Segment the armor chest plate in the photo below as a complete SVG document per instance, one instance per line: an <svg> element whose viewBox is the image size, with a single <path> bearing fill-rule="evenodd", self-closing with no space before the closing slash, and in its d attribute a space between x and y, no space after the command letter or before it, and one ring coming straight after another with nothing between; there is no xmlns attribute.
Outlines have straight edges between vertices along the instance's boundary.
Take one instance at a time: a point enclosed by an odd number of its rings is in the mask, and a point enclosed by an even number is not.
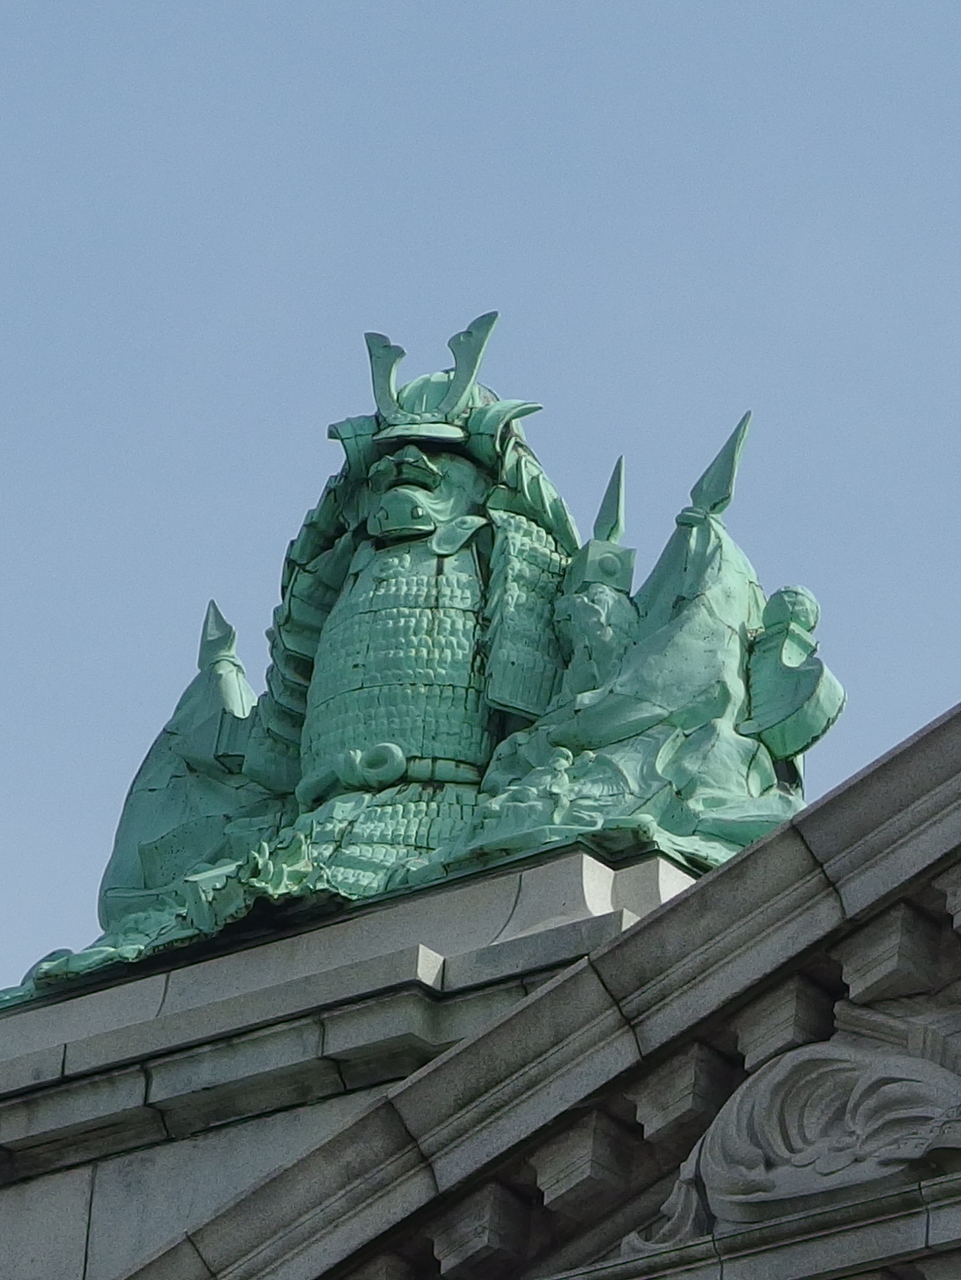
<svg viewBox="0 0 961 1280"><path fill-rule="evenodd" d="M408 757L451 760L484 767L493 750L482 693L482 660L479 648L482 586L473 550L468 546L447 557L438 557L424 540L374 552L362 549L321 634L309 691L302 749L305 775L330 763L343 752L389 742L397 744Z"/></svg>

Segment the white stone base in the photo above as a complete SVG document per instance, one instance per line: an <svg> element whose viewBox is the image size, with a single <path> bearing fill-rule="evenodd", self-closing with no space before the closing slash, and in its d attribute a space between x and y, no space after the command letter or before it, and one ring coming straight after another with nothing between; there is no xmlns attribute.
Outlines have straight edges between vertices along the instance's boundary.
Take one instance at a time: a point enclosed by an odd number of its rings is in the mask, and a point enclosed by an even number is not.
<svg viewBox="0 0 961 1280"><path fill-rule="evenodd" d="M130 976L94 992L65 986L62 998L15 1009L0 1017L0 1156L7 1185L0 1189L0 1277L8 1280L118 1280L177 1232L203 1221L273 1170L291 1163L390 1085L521 1002L538 983L648 914L693 881L661 858L617 871L576 849L544 861L471 877L362 908L291 935L196 962L174 951L169 972Z"/></svg>

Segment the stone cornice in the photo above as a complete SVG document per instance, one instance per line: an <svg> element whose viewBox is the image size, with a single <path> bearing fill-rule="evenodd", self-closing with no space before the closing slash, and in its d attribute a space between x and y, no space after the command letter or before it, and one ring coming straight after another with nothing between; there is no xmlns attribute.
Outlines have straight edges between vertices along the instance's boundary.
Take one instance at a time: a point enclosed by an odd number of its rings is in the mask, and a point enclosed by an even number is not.
<svg viewBox="0 0 961 1280"><path fill-rule="evenodd" d="M447 1212L463 1196L555 1134L564 1119L608 1092L642 1089L645 1076L705 1035L717 1045L736 1014L773 987L828 956L887 908L928 891L919 916L942 928L944 896L929 892L934 880L961 857L961 713L957 708L813 807L542 987L400 1084L352 1126L191 1234L191 1246L211 1277L307 1280L360 1263L401 1229L430 1231L431 1216ZM591 1274L618 1277L676 1274L704 1280L720 1275L716 1242L687 1246L691 1266L663 1257L596 1268ZM146 1280L189 1273L170 1269L187 1246L186 1238L131 1275ZM918 1190L916 1203L887 1215L930 1224L929 1207ZM377 1188L376 1213L344 1211ZM386 1161L407 1172L388 1186L380 1177ZM890 926L900 928L919 913L914 907ZM912 1236L907 1250L923 1248L924 1236ZM847 1211L863 1223L864 1202ZM821 1273L780 1270L779 1276ZM763 1273L741 1268L744 1279Z"/></svg>

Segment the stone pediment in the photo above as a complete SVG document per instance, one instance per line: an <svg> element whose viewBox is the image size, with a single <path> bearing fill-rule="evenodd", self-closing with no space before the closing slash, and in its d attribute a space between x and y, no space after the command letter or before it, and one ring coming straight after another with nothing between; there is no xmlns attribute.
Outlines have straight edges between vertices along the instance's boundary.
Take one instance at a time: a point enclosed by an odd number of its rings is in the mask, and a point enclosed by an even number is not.
<svg viewBox="0 0 961 1280"><path fill-rule="evenodd" d="M13 1269L11 1278L313 1280L326 1275L369 1280L681 1277L692 1280L840 1277L947 1280L961 1276L961 1003L955 913L961 914L961 711L956 709L782 828L633 925L577 906L552 926L451 961L422 941L319 974L318 949L342 924L281 941L276 983L229 988L230 955L143 979L143 1014L89 1036L78 1023L66 1048L42 1044L43 1007L7 1017L0 1027L33 1018L32 1047L9 1061L0 1129L12 1180L0 1202L70 1179L83 1231L77 1265L63 1225L61 1270ZM110 1270L109 1232L130 1235L130 1224L109 1221L110 1150L176 1148L241 1131L237 1121L218 1129L244 1087L264 1096L283 1085L284 1105L261 1120L260 1163L249 1161L246 1185L224 1193L212 1211L181 1215L187 1227ZM322 1085L324 1045L305 1046L307 1008L319 1005L337 1082ZM87 1112L112 1089L102 1122L71 1150L83 1125L66 1107L85 1093ZM85 1001L123 1001L137 982L56 1005L62 1031ZM227 1058L253 1033L260 1049L244 1044L245 1079L228 1082ZM237 1030L240 1005L264 999L256 1032ZM30 1139L48 1097L53 1137ZM188 1089L190 1071L207 1073L205 1087ZM124 1075L143 1089L121 1098ZM284 1071L280 1064L310 1061L310 1070ZM447 969L464 982L444 990ZM187 1150L178 1177L191 1178Z"/></svg>

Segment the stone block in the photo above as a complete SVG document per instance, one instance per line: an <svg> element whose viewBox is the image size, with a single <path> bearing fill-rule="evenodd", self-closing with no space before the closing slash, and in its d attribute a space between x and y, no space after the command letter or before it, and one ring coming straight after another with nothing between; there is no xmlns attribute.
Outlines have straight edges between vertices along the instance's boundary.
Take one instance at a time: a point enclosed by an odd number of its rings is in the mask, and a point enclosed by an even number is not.
<svg viewBox="0 0 961 1280"><path fill-rule="evenodd" d="M527 1159L534 1169L545 1208L578 1222L592 1219L626 1194L630 1187L637 1137L602 1112L590 1110L566 1130L535 1150Z"/></svg>
<svg viewBox="0 0 961 1280"><path fill-rule="evenodd" d="M530 866L520 871L516 901L510 917L495 941L502 942L576 921L609 914L614 910L613 897L615 871L603 863L581 851L573 851L549 861Z"/></svg>
<svg viewBox="0 0 961 1280"><path fill-rule="evenodd" d="M918 1280L957 1280L961 1275L961 1250L950 1250L949 1252L936 1254L929 1257L917 1259L902 1271L896 1268L891 1274L891 1280L914 1280L915 1275ZM910 1274L910 1267L914 1269L914 1276Z"/></svg>
<svg viewBox="0 0 961 1280"><path fill-rule="evenodd" d="M4 1280L86 1280L84 1274L89 1202L93 1168L89 1166L61 1172L0 1189L0 1274Z"/></svg>
<svg viewBox="0 0 961 1280"><path fill-rule="evenodd" d="M398 1050L413 1050L422 1057L421 1065L446 1047L436 1005L430 997L419 991L399 992L329 1011L325 1014L323 1023L325 1055L335 1061L348 1062L386 1056Z"/></svg>
<svg viewBox="0 0 961 1280"><path fill-rule="evenodd" d="M547 1123L640 1060L636 1041L603 983L586 960L573 965L534 992L520 1006L485 1027L482 1032L451 1049L410 1080L395 1087L389 1095L410 1132L431 1161L439 1186L444 1190Z"/></svg>
<svg viewBox="0 0 961 1280"><path fill-rule="evenodd" d="M161 1255L138 1268L135 1274L135 1280L214 1280L213 1274L206 1265L189 1237L184 1237L173 1246L164 1250Z"/></svg>
<svg viewBox="0 0 961 1280"><path fill-rule="evenodd" d="M956 707L804 811L792 821L839 891L848 916L858 916L896 891L898 887L935 864L961 843L961 710Z"/></svg>
<svg viewBox="0 0 961 1280"><path fill-rule="evenodd" d="M662 857L649 857L633 865L617 869L615 873L612 900L615 908L624 908L640 918L646 916L696 883L696 879Z"/></svg>
<svg viewBox="0 0 961 1280"><path fill-rule="evenodd" d="M961 863L957 863L939 876L932 882L934 887L945 895L945 908L952 917L953 928L957 932L961 931Z"/></svg>
<svg viewBox="0 0 961 1280"><path fill-rule="evenodd" d="M621 1259L616 1269L608 1264L616 1280L647 1280L648 1276L673 1280L724 1280L713 1240L709 1239L677 1247L645 1248L639 1252L633 1243L638 1237L632 1236L623 1241Z"/></svg>
<svg viewBox="0 0 961 1280"><path fill-rule="evenodd" d="M376 1258L350 1274L349 1280L417 1280L414 1270L406 1261L395 1254L387 1254Z"/></svg>
<svg viewBox="0 0 961 1280"><path fill-rule="evenodd" d="M161 1115L146 1105L146 1079L141 1068L129 1068L80 1081L66 1083L0 1104L0 1148L10 1153L15 1174L23 1177L166 1137Z"/></svg>
<svg viewBox="0 0 961 1280"><path fill-rule="evenodd" d="M651 1072L636 1084L621 1091L624 1097L635 1105L637 1122L642 1126L645 1139L654 1146L664 1168L683 1158L708 1126L736 1086L733 1066L708 1046L695 1042Z"/></svg>
<svg viewBox="0 0 961 1280"><path fill-rule="evenodd" d="M841 964L843 979L849 989L849 998L854 1004L921 993L937 985L940 970L941 930L938 924L906 903L899 903L872 920L836 946L830 954Z"/></svg>
<svg viewBox="0 0 961 1280"><path fill-rule="evenodd" d="M65 993L64 998L47 1004L15 1008L0 1018L0 1062L51 1048L62 1050L64 1045L87 1037L128 1027L153 1018L159 1011L166 987L167 974L157 974L146 978L125 982L88 994Z"/></svg>
<svg viewBox="0 0 961 1280"><path fill-rule="evenodd" d="M530 1210L518 1197L498 1183L490 1183L462 1201L435 1223L428 1225L426 1233L432 1241L441 1276L449 1280L497 1280L505 1267L515 1266L525 1257L529 1234Z"/></svg>
<svg viewBox="0 0 961 1280"><path fill-rule="evenodd" d="M927 1208L927 1224L926 1237L927 1251L937 1256L942 1253L954 1260L961 1251L961 1188L957 1174L926 1180L920 1185ZM961 1276L961 1269L956 1275Z"/></svg>
<svg viewBox="0 0 961 1280"><path fill-rule="evenodd" d="M296 1268L283 1273L311 1279L347 1258L381 1232L401 1222L430 1202L437 1190L430 1168L393 1108L387 1101L374 1104L303 1158L269 1178L249 1194L190 1234L207 1267L216 1275L227 1272L233 1280L259 1280L283 1260L289 1269L291 1257L296 1257Z"/></svg>
<svg viewBox="0 0 961 1280"><path fill-rule="evenodd" d="M62 1075L65 1047L62 1043L43 1049L38 1049L21 1055L0 1060L0 1096L16 1093L32 1087L57 1081ZM0 1024L0 1039L2 1039L2 1024Z"/></svg>
<svg viewBox="0 0 961 1280"><path fill-rule="evenodd" d="M329 985L335 1000L340 998L340 988L352 987L354 991L373 990L413 979L438 986L443 958L426 947L411 943L409 936L399 948L391 947L387 938L373 936L379 919L372 915L359 917L355 924L365 926L352 937L346 924L328 926L252 948L234 952L172 972L162 1010L164 1016L190 1009L210 1007L234 997L251 998L258 992L283 991L299 980L312 985L315 1004L321 1003ZM363 973L362 985L348 981L351 972ZM337 949L338 939L346 945L344 952Z"/></svg>
<svg viewBox="0 0 961 1280"><path fill-rule="evenodd" d="M714 1229L714 1245L722 1261L724 1280L802 1280L859 1277L882 1266L891 1267L890 1259L910 1258L926 1250L926 1217L916 1185L885 1192L861 1203L860 1213L850 1205L819 1206L790 1220L787 1231L772 1223L746 1228Z"/></svg>
<svg viewBox="0 0 961 1280"><path fill-rule="evenodd" d="M138 1025L66 1045L66 1071L71 1072L87 1071L109 1063L163 1053L182 1046L205 1043L214 1037L240 1032L380 990L416 983L438 989L442 983L443 957L423 946L409 946L397 952L371 957L324 972L295 976L266 987L256 965L257 954L265 948L254 948L236 955L250 958L246 970L235 969L230 973L231 984L219 992L216 983L218 971L197 974L197 988L191 987L191 974L233 957L223 957L170 974L172 982L176 976L176 990L170 1001L165 1001L159 1016ZM234 989L244 971L251 986L246 992ZM282 939L276 945L281 946L292 939Z"/></svg>
<svg viewBox="0 0 961 1280"><path fill-rule="evenodd" d="M739 855L637 926L592 954L591 962L634 1026L643 1053L648 1054L689 1030L783 967L844 922L840 900L816 861L795 830L786 825Z"/></svg>
<svg viewBox="0 0 961 1280"><path fill-rule="evenodd" d="M384 1080L404 1078L466 1036L478 1032L494 1018L514 1007L526 995L520 982L439 1001L421 990L391 992L384 996L329 1011L324 1016L324 1056L336 1063L347 1088L363 1087Z"/></svg>
<svg viewBox="0 0 961 1280"><path fill-rule="evenodd" d="M105 1159L98 1165L91 1206L88 1268L85 1280L117 1280L128 1275L142 1262L155 1256L181 1233L194 1231L242 1195L252 1191L278 1170L295 1163L341 1128L351 1123L372 1103L370 1093L334 1097L309 1106L212 1129L206 1133ZM176 1271L160 1273L180 1277Z"/></svg>
<svg viewBox="0 0 961 1280"><path fill-rule="evenodd" d="M735 1031L738 1050L743 1056L745 1070L752 1072L778 1054L804 1044L829 1038L833 1029L833 1000L828 994L801 975L795 975L752 1002L731 1019Z"/></svg>
<svg viewBox="0 0 961 1280"><path fill-rule="evenodd" d="M448 958L445 963L444 991L453 991L553 967L582 957L636 923L637 916L626 910L617 910L589 918L555 926Z"/></svg>
<svg viewBox="0 0 961 1280"><path fill-rule="evenodd" d="M321 1058L322 1026L316 1017L270 1027L155 1060L148 1065L147 1102L162 1112L171 1136L186 1134L225 1120L307 1103L343 1091L345 1085L335 1065Z"/></svg>
<svg viewBox="0 0 961 1280"><path fill-rule="evenodd" d="M656 857L626 868L614 868L576 847L543 861L511 873L517 877L516 898L508 919L491 942L499 944L595 917L607 917L620 909L637 918L650 913L694 882L694 878L679 870L665 859ZM446 954L455 955L467 949L460 945L448 949Z"/></svg>

